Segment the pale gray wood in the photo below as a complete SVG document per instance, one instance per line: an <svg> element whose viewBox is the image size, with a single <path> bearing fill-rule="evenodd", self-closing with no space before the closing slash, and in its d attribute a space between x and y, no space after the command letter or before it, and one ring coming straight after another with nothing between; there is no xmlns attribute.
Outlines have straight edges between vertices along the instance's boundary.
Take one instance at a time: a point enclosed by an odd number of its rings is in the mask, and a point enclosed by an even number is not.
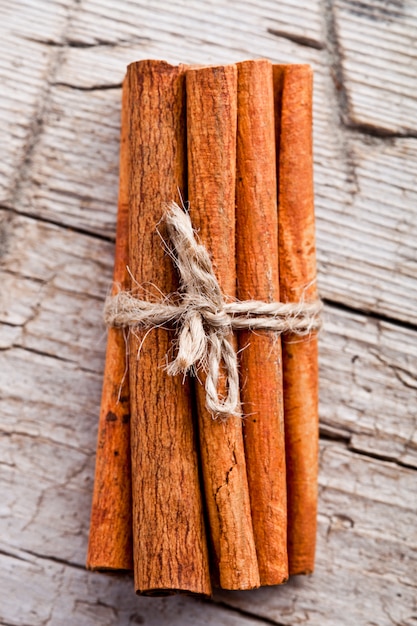
<svg viewBox="0 0 417 626"><path fill-rule="evenodd" d="M17 312L9 305L14 326L0 326L15 332L0 334L9 339L0 355L0 390L4 406L0 452L3 484L7 487L0 514L0 535L7 538L8 549L27 551L82 566L85 556L94 465L94 452L105 343L101 318L102 299L111 280L113 244L57 226L3 211L3 217L8 217L4 231L9 244L3 255L3 272L13 271L8 298L23 305ZM320 532L317 573L308 581L290 583L291 596L283 590L260 591L260 595L222 596L223 601L237 603L245 609L289 624L305 611L311 624L332 623L339 611L349 625L366 608L369 595L382 623L387 596L393 604L400 593L404 610L411 611L413 594L409 590L414 565L412 515L416 508L413 471L396 465L362 458L348 449L369 452L409 464L416 464L416 421L414 385L417 368L417 332L327 306L325 329L321 336L321 412L323 433L346 440L346 444L324 444L321 469ZM369 574L370 550L379 568L385 567L387 551L400 569L397 579L386 584ZM337 587L338 603L323 604L329 583ZM315 596L319 594L321 610L310 615ZM352 613L352 598L358 586L367 593L356 591L356 609ZM34 292L25 289L26 283L37 286ZM383 531L385 541L374 539ZM384 518L384 531L379 530L380 520Z"/></svg>
<svg viewBox="0 0 417 626"><path fill-rule="evenodd" d="M415 472L341 450L338 444L322 446L320 485L320 506L317 568L315 574L309 578L296 577L286 587L271 589L265 588L249 593L223 593L219 596L234 606L248 610L284 625L304 623L319 626L349 626L353 624L386 626L397 625L412 626L416 618L416 584L417 552L415 524L416 493L415 488Z"/></svg>
<svg viewBox="0 0 417 626"><path fill-rule="evenodd" d="M345 119L349 125L368 128L377 133L394 133L417 136L417 52L415 44L417 28L417 4L411 0L390 1L374 0L359 2L353 0L337 0L333 3L336 35L336 53L339 58L339 67L346 95Z"/></svg>
<svg viewBox="0 0 417 626"><path fill-rule="evenodd" d="M336 0L305 2L187 0L178 3L98 0L17 0L5 0L0 7L0 200L5 210L0 211L0 484L0 626L180 624L256 624L265 619L278 624L411 626L417 618L416 566L417 360L416 300L417 261L415 97L414 5L410 2ZM162 600L134 598L131 579L87 573L83 568L87 540L105 340L100 311L111 280L117 186L120 86L127 63L142 58L164 58L173 62L224 63L262 56L277 62L310 62L315 70L315 166L319 287L326 300L325 327L320 339L321 454L319 536L317 570L313 577L293 579L287 586L237 594L216 594L216 606L178 598ZM407 137L378 137L386 132Z"/></svg>
<svg viewBox="0 0 417 626"><path fill-rule="evenodd" d="M6 38L0 37L1 92L0 107L0 140L2 148L2 157L0 161L0 202L5 203L10 201L13 195L19 172L25 161L26 155L30 147L30 139L34 131L36 112L43 95L44 85L48 75L50 56L48 48L33 42L28 42L22 47L22 41L11 35ZM16 69L19 65L19 88L16 88ZM14 55L10 55L10 48L16 51Z"/></svg>
<svg viewBox="0 0 417 626"><path fill-rule="evenodd" d="M32 403L37 396L31 391L32 387L47 395L54 363L53 356L58 358L55 380L62 362L65 371L74 373L66 388L66 400L80 401L74 417L81 414L94 380L94 399L98 403L105 346L105 331L102 320L103 300L111 285L113 254L112 243L28 218L1 211L4 237L8 242L3 254L2 284L8 287L0 298L0 321L13 325L14 331L8 335L3 328L5 347L15 348L2 354L5 361L16 361L16 368L5 368L0 377L0 389L6 398L17 384L22 398L32 396ZM417 422L416 401L417 379L417 333L413 330L336 308L328 305L325 310L325 326L320 338L321 419L324 431L349 439L351 447L387 457L408 465L417 465ZM32 410L22 402L22 409L16 412L16 419L21 419L21 413L32 413L40 428L46 415L45 429L52 429L66 419L65 405L59 409L60 396L56 390L58 407L51 418L35 404ZM49 355L51 359L34 368L28 351ZM16 381L14 372L23 370L29 373L20 381ZM79 371L88 374L84 386L78 379ZM69 439L58 440L68 444ZM18 425L8 425L12 430Z"/></svg>
<svg viewBox="0 0 417 626"><path fill-rule="evenodd" d="M417 467L417 349L416 332L393 324L327 307L324 316L325 326L320 339L320 415L322 432L347 439L350 449L378 455L411 466Z"/></svg>
<svg viewBox="0 0 417 626"><path fill-rule="evenodd" d="M416 595L417 533L414 522L416 505L415 490L415 471L352 453L337 443L323 443L321 457L319 535L316 573L312 577L293 580L287 587L266 589L253 593L217 593L215 599L240 608L249 613L266 617L283 624L294 624L303 614L308 624L329 626L335 623L348 626L372 618L377 625L388 624L387 615L391 616L394 623L408 624L413 613ZM4 460L2 468L3 483L13 485L7 500L2 503L0 525L2 537L7 536L7 543L0 550L33 562L32 555L40 555L46 568L54 570L53 559L62 561L60 568L61 576L86 580L86 575L78 569L84 562L89 516L93 460L80 452L37 437L13 435L6 441L0 439L0 451ZM71 603L79 619L83 619L82 607L86 601L92 606L105 594L107 604L122 613L134 605L133 582L127 579L123 584L124 594L120 593L121 580L112 585L104 574L89 574L88 594L65 583L62 587L55 573L51 582L42 570L29 587L29 598L46 612L50 611L54 596L49 586L60 595L54 600L55 615L52 624L59 624L67 603ZM0 573L1 589L8 589L15 570L21 565L6 560ZM0 609L0 616L8 623L15 623L14 609L7 604ZM25 603L18 608L23 615L22 623L41 624L42 620L31 618ZM129 624L127 617L118 622L116 611L112 610L107 618L107 624ZM91 623L101 624L101 611L91 617ZM158 615L158 606L147 600L147 606Z"/></svg>
<svg viewBox="0 0 417 626"><path fill-rule="evenodd" d="M316 46L322 46L324 42L324 24L321 1L313 0L307 4L283 0L278 8L274 0L241 0L237 3L232 0L222 1L218 0L208 3L203 0L171 3L166 0L160 0L150 3L141 3L123 0L116 5L108 0L86 0L71 25L70 34L72 39L86 44L131 42L166 41L176 39L176 47L181 46L189 40L203 46L211 53L215 54L215 48L225 46L241 49L249 40L254 45L262 45L265 40L273 39L269 31L274 31L285 38L290 38Z"/></svg>
<svg viewBox="0 0 417 626"><path fill-rule="evenodd" d="M182 597L161 598L137 598L132 591L132 581L127 577L117 577L93 574L86 571L28 553L11 549L4 553L0 544L0 553L2 601L0 624L7 626L70 626L77 624L84 626L135 626L142 624L153 626L219 626L258 626L260 621L214 605Z"/></svg>
<svg viewBox="0 0 417 626"><path fill-rule="evenodd" d="M414 242L417 236L417 218L415 208L417 200L417 139L398 139L394 141L353 137L337 126L334 111L336 101L328 72L327 53L309 49L303 58L316 66L315 95L315 172L319 282L321 294L328 299L407 321L415 320L414 302L417 298L417 250ZM149 56L149 49L131 51L129 47L100 46L92 49L71 49L65 56L66 61L57 74L57 85L52 88L48 106L45 112L45 129L34 148L31 176L22 187L14 205L16 209L70 226L113 237L117 194L120 91L116 86L122 80L125 66L129 59ZM177 51L172 60L203 60L204 55L195 43L193 50ZM116 84L114 89L98 89L99 84L108 87ZM220 51L223 59L227 58L227 48ZM159 47L154 56L161 56L163 50ZM281 39L287 52L289 43Z"/></svg>
<svg viewBox="0 0 417 626"><path fill-rule="evenodd" d="M53 49L37 41L58 42L67 21L71 2L55 0L42 0L34 2L22 0L2 0L0 7L0 66L1 86L0 109L0 142L1 146L0 173L0 203L11 203L22 170L25 166L34 141L39 131L42 115L38 115L42 110L44 101L49 88L48 79L56 60Z"/></svg>

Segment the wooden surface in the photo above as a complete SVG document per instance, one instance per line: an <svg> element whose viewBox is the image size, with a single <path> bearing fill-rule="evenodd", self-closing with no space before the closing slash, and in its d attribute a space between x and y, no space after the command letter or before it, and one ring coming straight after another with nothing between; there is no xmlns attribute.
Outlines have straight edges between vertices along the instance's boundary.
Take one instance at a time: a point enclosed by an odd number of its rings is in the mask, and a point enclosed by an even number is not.
<svg viewBox="0 0 417 626"><path fill-rule="evenodd" d="M3 0L0 4L0 192L1 216L0 393L1 397L0 478L0 626L119 625L268 624L322 626L412 626L417 618L416 530L417 488L417 305L417 54L415 46L416 4L411 1L306 0L214 2L190 0L181 3L86 0ZM312 577L296 578L284 587L217 594L213 604L182 598L135 598L132 580L84 571L105 341L101 317L103 300L110 286L117 201L120 88L127 62L145 58L163 58L172 62L233 62L261 56L276 62L312 63L315 71L315 175L319 290L326 303L325 328L320 337L320 386L321 454L317 570Z"/></svg>

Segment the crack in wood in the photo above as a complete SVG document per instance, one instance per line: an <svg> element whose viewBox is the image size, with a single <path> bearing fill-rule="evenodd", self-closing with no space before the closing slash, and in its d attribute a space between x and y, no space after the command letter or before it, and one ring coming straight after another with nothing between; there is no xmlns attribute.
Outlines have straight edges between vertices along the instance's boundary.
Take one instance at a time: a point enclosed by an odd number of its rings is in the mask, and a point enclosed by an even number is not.
<svg viewBox="0 0 417 626"><path fill-rule="evenodd" d="M417 138L417 130L410 129L399 132L393 132L386 128L381 126L370 124L355 122L346 117L341 121L346 129L364 136L375 137L383 140L398 139L413 139Z"/></svg>
<svg viewBox="0 0 417 626"><path fill-rule="evenodd" d="M385 323L408 330L413 332L417 332L417 323L410 321L399 320L388 315L370 309L359 307L355 307L350 304L347 304L339 301L326 298L322 298L323 303L327 306L356 315L358 315L375 320L377 322Z"/></svg>
<svg viewBox="0 0 417 626"><path fill-rule="evenodd" d="M95 450L80 447L79 445L72 445L65 442L42 435L32 433L25 431L19 431L15 430L9 431L2 429L0 429L0 437L19 437L31 439L40 443L47 443L57 447L67 449L78 453L84 456L88 459L95 456Z"/></svg>
<svg viewBox="0 0 417 626"><path fill-rule="evenodd" d="M217 600L215 596L214 596L213 600L196 600L204 604L208 603L213 604L218 607L250 619L260 623L261 624L269 624L273 626L288 626L281 622L268 618L264 616L257 615L255 612L249 611L228 603L224 600Z"/></svg>
<svg viewBox="0 0 417 626"><path fill-rule="evenodd" d="M360 449L351 444L349 444L345 447L350 451L361 456L366 457L380 461L386 463L394 464L394 465L415 471L417 471L417 469L415 465L408 464L398 459L391 457L387 455L381 454L367 450Z"/></svg>
<svg viewBox="0 0 417 626"><path fill-rule="evenodd" d="M86 570L84 565L76 562L65 559L60 558L53 555L44 554L38 553L34 551L26 549L20 549L25 554L36 557L37 559L51 561L51 562L63 565L82 570Z"/></svg>
<svg viewBox="0 0 417 626"><path fill-rule="evenodd" d="M107 47L111 48L133 46L145 43L152 41L147 37L139 37L131 39L112 40L98 39L91 43L80 40L72 39L64 39L61 41L54 39L45 39L33 37L23 36L22 39L47 46L58 48L67 48L86 49Z"/></svg>
<svg viewBox="0 0 417 626"><path fill-rule="evenodd" d="M56 74L62 59L62 53L58 46L55 53L51 54L49 61L49 80L45 80L43 89L40 94L36 112L31 121L31 132L27 142L21 165L18 170L19 174L14 183L14 187L11 194L11 204L15 205L18 204L18 199L21 192L22 183L28 178L32 163L32 159L35 149L42 134L45 116L49 103L51 92L51 88L50 81ZM74 9L78 6L78 0L72 0L67 10L67 17L61 35L62 37L70 26Z"/></svg>
<svg viewBox="0 0 417 626"><path fill-rule="evenodd" d="M285 39L303 46L319 50L325 49L326 44L318 40L303 36L276 29L268 28L267 33L277 37Z"/></svg>
<svg viewBox="0 0 417 626"><path fill-rule="evenodd" d="M17 207L13 207L8 204L0 204L0 210L7 211L18 216L27 218L36 222L47 224L72 232L106 242L113 243L115 242L115 236L109 236L90 230L84 229L80 227L75 227L72 225L67 225L57 220L55 220L42 216L36 215L36 214L21 210Z"/></svg>
<svg viewBox="0 0 417 626"><path fill-rule="evenodd" d="M122 83L98 85L87 86L75 85L69 83L63 82L55 82L50 85L55 87L55 86L87 92L101 91L116 90L120 90L122 86Z"/></svg>
<svg viewBox="0 0 417 626"><path fill-rule="evenodd" d="M199 2L201 37L179 33L176 10L172 10L173 23L158 24L159 18L146 3L135 13L135 3L121 3L121 30L113 5L66 0L56 5L66 20L63 28L49 27L50 10L36 9L42 28L18 37L48 60L33 89L30 112L18 118L30 141L22 140L24 165L4 174L11 195L1 208L13 217L2 233L3 268L6 290L17 304L13 319L25 322L0 324L2 344L9 350L3 371L4 417L2 472L10 484L0 517L9 544L29 546L27 551L4 546L2 588L7 596L0 607L0 626L46 626L62 619L82 623L173 623L253 623L281 626L291 623L351 624L357 622L405 624L412 620L412 481L415 476L415 439L413 401L416 389L416 352L413 346L417 323L406 303L405 321L395 317L413 287L414 272L412 204L415 171L411 166L416 136L410 113L372 117L372 103L379 108L381 64L398 58L406 37L400 17L402 0L323 0L317 22L310 25L307 7L293 6L284 20L266 4L248 1L241 8L260 21L256 29L246 18L242 32L218 14L216 39L211 20L205 22L203 2ZM91 95L87 92L120 90L119 70L130 47L149 43L152 53L177 55L183 41L186 56L199 47L218 59L220 49L233 58L257 51L244 41L252 37L264 54L305 59L317 67L318 107L317 116L318 226L322 248L324 281L330 333L323 336L324 414L320 424L320 443L323 453L318 572L313 578L289 585L286 589L216 598L213 602L186 601L177 615L163 604L146 605L141 617L128 586L121 588L119 580L86 573L82 561L88 514L85 510L91 488L95 405L99 411L99 359L104 345L79 332L76 319L90 306L86 321L94 331L107 275L110 283L113 206L115 215L117 93ZM362 44L375 51L379 40L375 30L366 35L374 19L395 21L381 55L358 70ZM49 335L48 321L62 314L73 298L60 354L60 325ZM409 73L398 68L398 84L385 86L389 104L402 94ZM143 28L152 28L152 38L131 36L128 16L144 16ZM39 320L39 296L31 282L49 287ZM341 239L348 252L338 255L336 227L350 232ZM111 110L106 125L100 125L95 107L102 101L101 112ZM93 143L80 145L72 124L91 138ZM103 196L97 198L88 178L91 169ZM57 381L63 400L47 395ZM340 266L351 254L353 268L350 273ZM24 603L14 601L10 589L18 596L25 587ZM45 450L51 454L44 469L39 457ZM359 252L369 242L374 259ZM94 168L97 155L103 156L104 168ZM31 78L12 69L32 89ZM388 184L387 195L369 195ZM371 86L362 83L369 66ZM33 321L23 341L20 330ZM377 219L380 228L374 238L371 230ZM49 489L41 505L35 498ZM368 283L373 297L363 298ZM364 273L355 284L355 268ZM328 30L321 34L320 15ZM382 284L381 300L374 286ZM34 564L42 574L33 577ZM328 165L336 153L336 167ZM361 220L368 207L370 219ZM72 359L78 349L81 362ZM333 132L337 150L330 145ZM212 606L217 612L206 618Z"/></svg>

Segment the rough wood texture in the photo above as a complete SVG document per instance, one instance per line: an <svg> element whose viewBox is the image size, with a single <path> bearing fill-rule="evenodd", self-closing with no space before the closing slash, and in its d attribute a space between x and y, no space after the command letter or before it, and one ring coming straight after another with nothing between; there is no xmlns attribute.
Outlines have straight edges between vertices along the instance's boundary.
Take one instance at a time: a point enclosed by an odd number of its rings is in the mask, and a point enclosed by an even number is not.
<svg viewBox="0 0 417 626"><path fill-rule="evenodd" d="M206 535L204 525L189 381L184 382L180 376L169 376L164 368L171 341L170 333L165 329L157 329L129 334L132 472L134 573L136 591L150 595L163 595L179 591L210 596L211 592ZM184 194L186 170L185 119L185 82L183 70L160 60L129 64L127 78L129 118L128 143L130 170L129 201L130 208L129 263L132 274L132 288L140 287L139 295L151 299L175 292L178 282L172 260L163 247L160 236L166 238L161 221L169 202Z"/></svg>
<svg viewBox="0 0 417 626"><path fill-rule="evenodd" d="M287 511L283 406L281 337L274 333L260 331L256 333L239 332L241 394L243 411L245 415L244 426L245 452L255 540L261 584L266 585L280 584L288 579L287 532ZM237 150L236 226L237 294L239 300L256 299L270 302L279 300L277 193L274 100L272 64L265 60L238 63L238 127Z"/></svg>
<svg viewBox="0 0 417 626"><path fill-rule="evenodd" d="M317 564L314 575L310 577L293 577L289 584L273 590L261 589L254 593L222 595L222 599L239 608L264 617L278 624L288 626L299 623L329 626L340 624L348 626L353 623L362 625L375 624L386 626L401 624L412 625L416 615L415 592L416 585L415 572L417 556L414 539L408 534L415 518L415 500L410 500L406 493L415 492L415 472L391 464L348 452L340 444L323 442L321 448L320 481L320 505Z"/></svg>
<svg viewBox="0 0 417 626"><path fill-rule="evenodd" d="M368 129L378 135L397 133L403 135L417 136L417 53L413 43L417 25L417 8L414 2L370 0L365 3L358 3L353 0L337 0L334 4L334 28L338 39L337 50L340 57L340 73L344 80L345 102L345 119L347 124L356 127Z"/></svg>
<svg viewBox="0 0 417 626"><path fill-rule="evenodd" d="M194 226L199 232L202 242L210 252L214 270L222 292L232 299L236 294L235 234L236 137L237 127L237 68L233 65L187 70L187 138L188 160L188 199L190 203L190 216ZM197 388L200 448L205 497L215 566L218 571L218 582L223 589L251 589L259 586L259 573L254 540L245 460L241 417L232 415L225 421L215 420L205 406L205 376L202 372ZM225 373L220 371L219 392L222 397L226 391Z"/></svg>
<svg viewBox="0 0 417 626"><path fill-rule="evenodd" d="M413 3L306 1L271 6L269 0L203 3L130 2L24 0L1 2L0 30L1 198L0 392L1 396L0 623L12 626L129 625L259 624L264 616L271 624L412 626L416 616L415 490L417 459L416 395L417 383L417 334L416 330L417 144L413 104L415 79ZM217 596L218 606L183 598L151 599L134 597L132 579L84 572L106 337L101 321L102 304L111 284L117 200L120 88L127 64L136 58L165 58L173 62L224 63L262 56L277 62L311 63L315 71L314 135L317 242L320 294L326 298L325 329L320 336L320 415L322 439L316 572L312 577L298 577L285 586Z"/></svg>

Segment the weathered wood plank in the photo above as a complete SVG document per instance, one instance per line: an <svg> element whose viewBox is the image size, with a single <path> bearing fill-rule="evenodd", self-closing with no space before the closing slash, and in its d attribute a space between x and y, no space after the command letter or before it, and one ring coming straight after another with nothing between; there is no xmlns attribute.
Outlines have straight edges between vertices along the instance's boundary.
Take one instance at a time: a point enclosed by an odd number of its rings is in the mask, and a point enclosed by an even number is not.
<svg viewBox="0 0 417 626"><path fill-rule="evenodd" d="M255 593L219 593L216 598L252 613L275 620L281 624L294 624L303 614L305 623L312 625L323 625L362 623L388 624L387 613L393 617L393 623L410 623L416 591L415 577L417 538L414 523L416 499L408 497L414 490L415 472L398 466L353 454L340 445L322 442L320 481L320 514L317 570L311 578L293 580L287 587L263 589ZM25 596L39 606L45 593L46 610L50 610L54 595L48 572L56 566L47 557L82 565L85 556L93 470L93 459L76 450L37 438L12 435L6 443L0 438L0 451L4 460L2 467L3 482L13 486L6 501L1 505L0 529L7 542L2 548L6 552L23 551L22 557L43 567L41 585L28 585ZM74 576L88 583L88 595L78 586L61 587L53 623L59 624L63 613L62 598L66 595L72 606L71 619L83 619L83 604L88 601L92 606L104 595L112 609L107 624L131 623L127 621L119 622L113 612L132 610L134 594L132 581L110 580L99 574L88 576L78 568L59 566L60 574L54 573L53 578ZM22 563L11 562L0 574L0 583L3 590L14 580L13 570ZM0 618L13 625L13 608L0 607ZM22 612L17 623L29 623L33 626L42 622ZM30 556L30 552L42 555L46 560L39 561ZM101 616L99 612L93 619L92 623L100 623Z"/></svg>
<svg viewBox="0 0 417 626"><path fill-rule="evenodd" d="M334 5L334 13L343 80L343 87L346 92L347 100L346 123L365 127L382 132L417 135L417 55L415 43L415 37L417 25L417 5L411 1L355 0L335 0Z"/></svg>
<svg viewBox="0 0 417 626"><path fill-rule="evenodd" d="M322 446L320 482L320 506L318 556L316 573L311 577L293 579L286 587L271 589L266 588L247 593L236 592L219 595L222 599L235 606L287 625L303 623L316 626L349 626L353 624L386 626L397 625L411 626L416 618L416 579L417 539L414 521L416 505L415 472L344 451L336 444Z"/></svg>
<svg viewBox="0 0 417 626"><path fill-rule="evenodd" d="M417 139L401 139L385 141L374 139L365 141L350 139L347 146L351 170L353 189L349 195L331 190L325 204L317 198L317 231L319 263L319 281L324 297L359 307L367 311L378 312L394 318L415 323L415 302L417 298L417 250L415 244L417 233L417 213L415 209L417 198ZM320 181L316 193L321 194Z"/></svg>
<svg viewBox="0 0 417 626"><path fill-rule="evenodd" d="M24 552L6 549L0 543L0 583L2 590L2 602L0 610L0 623L9 626L69 626L76 623L82 626L136 626L140 624L149 624L157 626L217 626L221 624L225 626L258 626L260 621L214 605L183 597L163 598L137 598L132 591L133 582L127 577L124 578L91 573Z"/></svg>
<svg viewBox="0 0 417 626"><path fill-rule="evenodd" d="M417 215L414 209L417 198L416 184L417 176L417 138L391 141L357 139L342 131L328 132L336 120L324 53L309 49L310 61L316 66L315 137L315 165L319 287L324 297L352 306L408 321L414 320L413 298L417 297L417 253L413 242L417 234ZM15 204L16 209L67 225L112 236L114 229L117 183L120 94L118 89L102 90L93 88L99 83L109 86L120 83L131 48L100 47L88 49L71 49L57 77L60 83L70 84L78 88L55 86L44 120L46 127L34 150L30 179ZM140 56L147 56L142 49ZM199 51L199 59L205 54ZM77 74L76 67L83 70Z"/></svg>
<svg viewBox="0 0 417 626"><path fill-rule="evenodd" d="M45 130L40 137L34 150L30 179L14 208L69 226L108 236L114 236L118 180L118 146L120 131L120 91L101 91L85 92L64 87L54 88L45 117Z"/></svg>
<svg viewBox="0 0 417 626"><path fill-rule="evenodd" d="M16 37L10 35L6 37L0 37L0 73L2 88L0 103L0 147L1 151L0 166L0 203L10 203L14 192L20 169L25 161L26 155L36 124L36 115L42 101L44 87L50 68L50 50L39 44L28 42L22 48L22 41ZM11 49L15 51L14 55L9 54ZM16 88L16 79L20 87Z"/></svg>
<svg viewBox="0 0 417 626"><path fill-rule="evenodd" d="M211 49L223 45L226 39L231 48L241 47L243 42L251 41L253 45L261 45L264 40L271 39L270 30L284 37L290 37L303 43L318 46L324 46L324 27L321 3L317 0L301 5L290 0L283 0L278 11L276 4L270 0L241 0L237 2L212 2L208 4L202 0L185 3L172 3L162 0L150 3L132 2L128 0L123 0L116 5L107 0L89 0L84 2L72 24L70 31L71 39L89 44L99 43L103 41L114 44L127 41L132 42L143 39L167 41L173 34L177 39L181 37L181 46L188 40Z"/></svg>
<svg viewBox="0 0 417 626"><path fill-rule="evenodd" d="M325 312L325 326L320 339L320 414L322 431L337 434L348 439L350 448L389 458L408 465L417 466L417 416L416 412L417 368L417 345L415 340L416 332L395 325L328 307Z"/></svg>
<svg viewBox="0 0 417 626"><path fill-rule="evenodd" d="M34 2L31 0L2 0L0 8L0 28L3 34L16 36L23 40L42 41L57 43L63 42L63 32L67 24L70 13L74 5L73 0L37 0ZM9 58L16 54L17 50L13 49L9 51ZM21 53L23 53L23 41L21 41Z"/></svg>
<svg viewBox="0 0 417 626"><path fill-rule="evenodd" d="M92 453L86 453L76 447L75 440L73 446L65 446L38 435L18 434L1 434L0 439L1 469L2 483L9 486L2 498L0 509L0 523L3 541L10 547L34 552L46 558L59 558L72 563L84 565L91 503L94 460ZM73 419L72 428L77 429L78 425ZM89 419L84 416L79 416L78 421ZM93 435L90 421L89 435Z"/></svg>
<svg viewBox="0 0 417 626"><path fill-rule="evenodd" d="M0 202L14 209L1 212L0 389L2 404L0 432L0 470L3 496L0 503L0 589L0 624L19 626L82 624L254 624L263 618L282 624L336 625L367 624L412 626L416 618L415 471L405 466L417 465L416 411L417 345L414 327L417 277L416 234L416 74L413 32L417 15L413 3L381 0L294 3L286 0L278 7L272 0L205 3L201 0L183 3L95 0L38 0L5 0L0 7L0 119ZM105 335L100 319L102 302L110 284L113 246L96 235L113 238L117 189L120 84L128 61L149 57L196 63L230 62L263 55L279 62L311 62L316 72L315 105L315 168L320 292L329 300L411 323L408 328L330 306L326 307L326 326L321 338L321 433L342 441L322 442L318 568L313 578L293 580L288 586L249 593L217 595L217 599L260 617L252 619L226 609L182 599L135 599L130 579L111 578L83 571L90 504ZM339 41L336 61L326 39L326 21L331 17L330 29ZM412 139L371 138L358 131L411 135ZM337 71L345 98L338 98L331 74ZM356 453L364 452L397 462L385 462ZM33 214L33 220L17 213Z"/></svg>
<svg viewBox="0 0 417 626"><path fill-rule="evenodd" d="M54 358L37 368L25 350L48 354L66 360L61 376L58 368L52 378L65 388L65 397L72 407L70 421L80 415L93 416L95 408L89 397L89 385L96 403L100 393L100 375L104 361L105 333L101 318L103 299L111 284L113 245L108 242L4 211L0 215L4 219L3 238L7 242L2 259L3 284L7 286L0 299L0 321L15 325L2 328L3 344L21 349L0 355L7 362L15 364L12 368L5 366L0 377L0 388L5 399L13 400L13 409L6 409L8 430L15 430L23 416L37 424L38 431L43 437L61 430L68 417L67 406L60 406L60 391L50 391L51 372L54 368ZM412 330L327 306L325 317L325 327L320 339L321 420L326 432L335 432L348 439L352 447L391 458L408 465L417 465L416 412L415 390L417 386L417 333ZM48 397L48 406L54 406L53 416L38 405L37 397ZM16 394L22 398L31 397L31 405L24 404L16 411ZM57 440L70 445L70 440L60 435ZM5 331L10 328L14 328L8 339ZM16 371L26 373L18 379ZM77 445L86 446L77 439Z"/></svg>
<svg viewBox="0 0 417 626"><path fill-rule="evenodd" d="M38 132L41 121L40 116L48 86L48 77L54 65L57 50L38 43L37 39L58 42L67 21L72 0L60 0L32 2L28 0L4 0L0 7L0 74L1 86L0 109L0 203L11 203L14 192L34 137Z"/></svg>
<svg viewBox="0 0 417 626"><path fill-rule="evenodd" d="M1 429L6 435L14 433L51 440L83 452L93 453L91 434L92 424L96 426L101 387L101 375L89 372L72 363L19 348L0 351L1 377L0 385L2 404Z"/></svg>

